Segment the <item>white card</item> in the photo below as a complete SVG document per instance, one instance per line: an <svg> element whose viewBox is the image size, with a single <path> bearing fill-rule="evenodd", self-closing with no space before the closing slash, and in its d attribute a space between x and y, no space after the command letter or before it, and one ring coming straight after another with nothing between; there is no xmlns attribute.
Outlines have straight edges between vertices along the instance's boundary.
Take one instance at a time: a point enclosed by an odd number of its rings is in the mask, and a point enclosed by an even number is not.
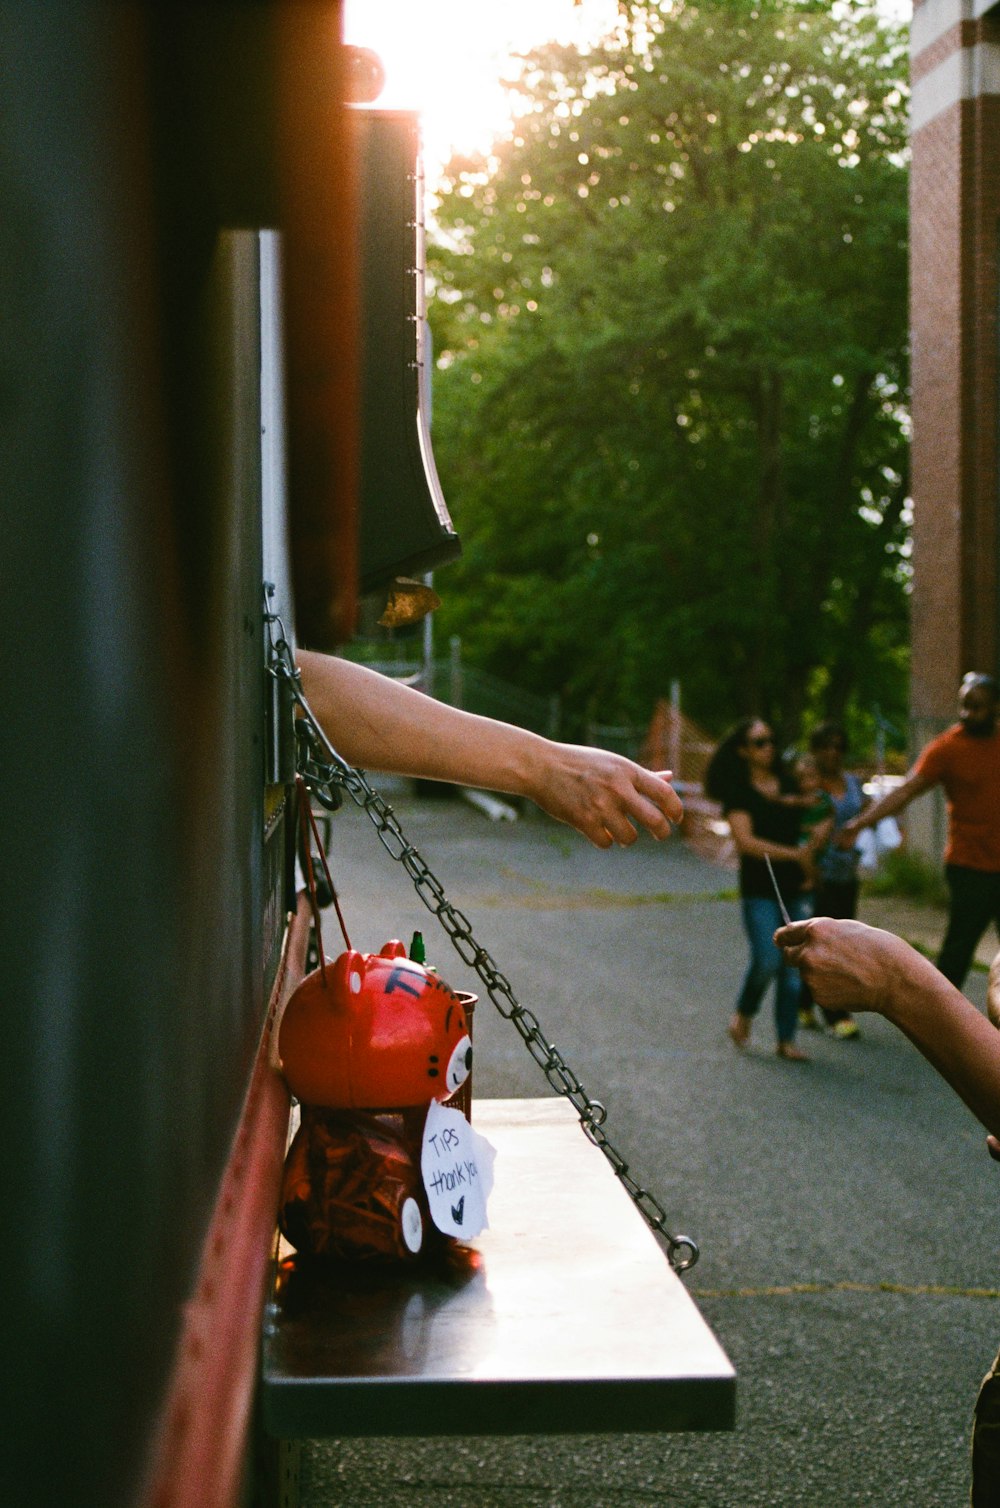
<svg viewBox="0 0 1000 1508"><path fill-rule="evenodd" d="M473 1128L461 1112L434 1101L429 1106L423 1137L421 1170L432 1219L439 1230L448 1235L469 1240L487 1227L486 1203L493 1184L494 1147Z"/></svg>

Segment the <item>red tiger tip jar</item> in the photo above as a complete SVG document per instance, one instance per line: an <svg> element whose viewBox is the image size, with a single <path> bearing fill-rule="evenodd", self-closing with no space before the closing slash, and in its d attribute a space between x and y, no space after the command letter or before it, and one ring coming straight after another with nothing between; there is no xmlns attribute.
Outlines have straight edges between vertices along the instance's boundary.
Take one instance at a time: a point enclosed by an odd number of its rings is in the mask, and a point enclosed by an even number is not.
<svg viewBox="0 0 1000 1508"><path fill-rule="evenodd" d="M406 956L403 943L393 939L377 955L348 950L323 970L315 970L298 986L287 1006L279 1028L278 1049L283 1072L293 1094L306 1105L337 1109L399 1109L449 1098L466 1081L472 1066L472 1047L465 1007L458 994L438 976Z"/></svg>

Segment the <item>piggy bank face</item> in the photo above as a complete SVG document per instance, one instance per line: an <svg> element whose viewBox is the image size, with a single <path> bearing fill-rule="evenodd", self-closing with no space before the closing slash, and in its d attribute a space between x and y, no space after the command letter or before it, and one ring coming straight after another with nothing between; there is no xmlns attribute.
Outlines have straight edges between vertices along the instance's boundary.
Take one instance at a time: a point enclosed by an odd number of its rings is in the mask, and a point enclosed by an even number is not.
<svg viewBox="0 0 1000 1508"><path fill-rule="evenodd" d="M290 998L279 1028L279 1051L284 1075L293 1093L305 1104L344 1109L387 1109L414 1106L448 1098L465 1081L471 1069L472 1049L464 1008L457 994L432 972L406 958L400 943L389 943L377 956L348 951L326 967L326 984L319 970L308 976Z"/></svg>

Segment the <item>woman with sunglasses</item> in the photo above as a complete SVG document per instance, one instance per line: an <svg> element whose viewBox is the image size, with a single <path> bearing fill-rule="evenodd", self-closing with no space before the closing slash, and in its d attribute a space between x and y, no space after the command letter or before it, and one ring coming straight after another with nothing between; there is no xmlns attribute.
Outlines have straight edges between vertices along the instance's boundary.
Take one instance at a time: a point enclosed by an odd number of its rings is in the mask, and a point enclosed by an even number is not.
<svg viewBox="0 0 1000 1508"><path fill-rule="evenodd" d="M777 762L774 733L762 719L753 717L741 720L723 739L711 758L705 777L705 793L722 804L739 855L742 916L750 948L749 965L728 1031L737 1048L746 1047L753 1021L770 983L775 982L775 1018L778 1056L786 1061L803 1062L809 1059L795 1044L801 981L772 940L783 919L766 861L770 860L781 898L793 921L807 914L802 895L806 874L811 874L817 843L800 844L802 804L794 799L794 785Z"/></svg>

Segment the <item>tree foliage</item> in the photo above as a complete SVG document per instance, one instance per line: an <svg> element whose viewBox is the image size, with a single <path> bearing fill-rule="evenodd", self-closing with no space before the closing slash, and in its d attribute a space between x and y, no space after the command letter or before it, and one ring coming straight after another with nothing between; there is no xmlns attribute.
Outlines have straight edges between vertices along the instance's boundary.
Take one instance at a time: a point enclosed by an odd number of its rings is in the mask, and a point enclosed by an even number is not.
<svg viewBox="0 0 1000 1508"><path fill-rule="evenodd" d="M562 697L578 716L640 721L673 677L682 681L687 709L715 728L750 709L792 727L807 709L837 715L874 702L901 709L905 672L907 548L905 40L866 6L827 0L674 0L674 4L624 6L620 30L586 55L553 44L525 60L516 133L487 159L454 161L447 172L430 262L435 288L435 450L466 553L443 581L445 626L483 667Z"/></svg>

